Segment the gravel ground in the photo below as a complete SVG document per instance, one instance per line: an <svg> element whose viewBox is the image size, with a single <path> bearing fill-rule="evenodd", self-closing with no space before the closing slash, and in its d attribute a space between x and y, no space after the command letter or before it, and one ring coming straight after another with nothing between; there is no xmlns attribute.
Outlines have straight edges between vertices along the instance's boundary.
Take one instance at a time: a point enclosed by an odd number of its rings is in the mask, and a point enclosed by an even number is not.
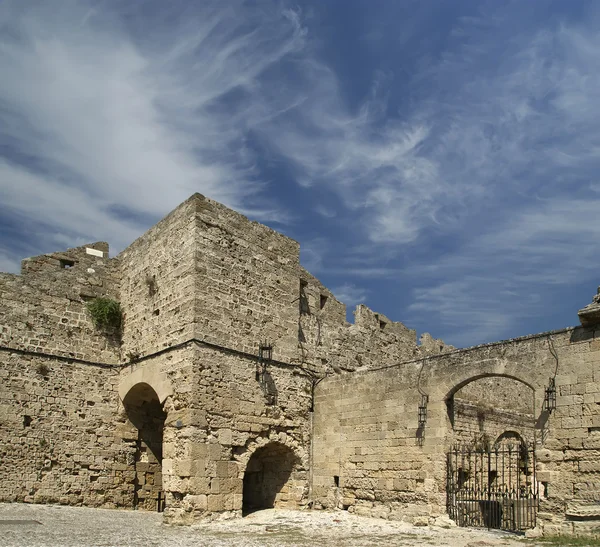
<svg viewBox="0 0 600 547"><path fill-rule="evenodd" d="M61 546L112 547L186 547L190 546L217 547L323 546L348 547L426 546L479 547L523 547L523 541L519 536L454 527L415 527L409 524L355 516L346 512L277 510L273 509L256 512L244 518L196 525L191 527L174 527L163 525L161 514L123 510L97 509L90 508L0 503L0 546L13 547L57 547Z"/></svg>

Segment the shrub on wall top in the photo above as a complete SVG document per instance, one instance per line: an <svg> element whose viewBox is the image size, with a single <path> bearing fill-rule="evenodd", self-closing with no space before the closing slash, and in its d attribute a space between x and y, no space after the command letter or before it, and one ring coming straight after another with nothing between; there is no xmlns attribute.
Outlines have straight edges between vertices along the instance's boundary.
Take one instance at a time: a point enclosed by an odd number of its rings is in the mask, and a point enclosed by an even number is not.
<svg viewBox="0 0 600 547"><path fill-rule="evenodd" d="M108 329L119 329L121 325L122 314L121 310L120 303L112 299L105 297L99 297L92 300L87 303L87 308L94 323L97 328Z"/></svg>

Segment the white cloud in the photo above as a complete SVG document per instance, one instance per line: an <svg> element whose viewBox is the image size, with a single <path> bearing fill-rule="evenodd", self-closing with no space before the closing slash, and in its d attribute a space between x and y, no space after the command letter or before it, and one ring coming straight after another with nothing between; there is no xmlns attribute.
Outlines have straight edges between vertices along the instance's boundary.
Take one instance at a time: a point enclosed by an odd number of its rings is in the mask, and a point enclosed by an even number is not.
<svg viewBox="0 0 600 547"><path fill-rule="evenodd" d="M359 265L377 264L381 278L398 273L407 287L416 286L413 305L408 307L408 323L434 321L454 345L504 337L518 323L541 316L550 304L549 295L597 275L600 228L595 219L600 209L596 181L600 160L600 110L595 91L600 85L600 39L595 29L571 26L524 28L507 36L515 12L501 7L482 19L463 20L456 38L462 42L414 77L413 107L396 116L386 114L381 89L375 90L356 113L345 107L339 82L327 68L313 68L319 100L303 103L303 125L294 122L276 127L280 151L294 162L304 183L336 190L347 210L337 215L341 222L360 227L370 246L334 248L321 267L346 276L359 276L370 268Z"/></svg>
<svg viewBox="0 0 600 547"><path fill-rule="evenodd" d="M367 292L344 278L395 278L408 291L417 286L409 315L423 317L430 308L438 311L446 333L467 339L500 337L515 321L541 312L544 291L593 274L599 250L597 229L600 108L595 97L600 86L600 39L593 26L516 26L515 5L486 4L484 17L463 18L448 36L448 50L415 63L421 69L397 87L398 75L376 72L370 94L359 104L334 71L319 59L299 14L269 3L193 2L187 11L171 11L171 3L140 4L102 2L20 3L15 0L0 4L0 150L0 204L7 217L30 220L30 240L39 241L40 251L104 238L119 250L195 190L266 221L285 222L303 221L302 203L293 216L278 204L286 180L263 181L253 142L257 139L267 157L290 168L307 198L316 196L314 210L320 222L302 242L303 262L310 270L339 274L338 297L350 304L366 299ZM403 53L419 33L413 19L391 18L395 32L378 30L368 40L384 41L399 35ZM335 242L326 231L328 221L345 227ZM400 88L401 99L389 106L389 94Z"/></svg>
<svg viewBox="0 0 600 547"><path fill-rule="evenodd" d="M470 241L454 253L442 257L427 268L417 267L410 273L421 278L421 287L413 291L414 302L407 308L412 320L427 314L434 315L440 324L440 335L457 345L469 345L477 341L490 341L506 337L518 325L548 313L549 308L558 306L554 294L564 287L593 281L597 276L599 246L595 242L600 241L600 224L593 221L600 209L600 200L573 200L549 199L512 217L502 226ZM573 303L570 324L576 323L577 303Z"/></svg>
<svg viewBox="0 0 600 547"><path fill-rule="evenodd" d="M70 238L107 239L119 250L167 211L196 191L267 220L285 221L287 217L271 199L252 199L263 189L257 177L254 154L246 144L246 132L254 124L277 115L287 105L285 97L269 105L263 99L259 80L264 72L304 46L304 33L294 12L277 10L251 9L241 3L224 8L217 3L206 2L192 12L171 12L165 2L147 6L139 13L133 5L68 1L57 4L5 2L0 7L0 70L3 82L0 91L0 144L6 152L0 166L0 194L3 207L13 215L23 215L44 225L36 228L50 241L53 233L68 233ZM234 94L242 96L228 108L227 96Z"/></svg>
<svg viewBox="0 0 600 547"><path fill-rule="evenodd" d="M365 302L367 295L367 291L363 288L350 283L345 283L331 289L331 291L339 301L345 304L350 309L355 306Z"/></svg>

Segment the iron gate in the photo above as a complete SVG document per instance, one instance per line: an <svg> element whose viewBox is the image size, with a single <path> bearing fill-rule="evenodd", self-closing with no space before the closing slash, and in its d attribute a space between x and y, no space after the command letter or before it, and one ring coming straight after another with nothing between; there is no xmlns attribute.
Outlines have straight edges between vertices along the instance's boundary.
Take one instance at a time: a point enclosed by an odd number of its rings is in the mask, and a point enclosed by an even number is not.
<svg viewBox="0 0 600 547"><path fill-rule="evenodd" d="M447 490L448 515L460 526L471 527L484 527L519 532L535 527L539 499L535 471L535 456L533 447L524 443L518 444L501 444L490 447L456 446L448 453Z"/></svg>

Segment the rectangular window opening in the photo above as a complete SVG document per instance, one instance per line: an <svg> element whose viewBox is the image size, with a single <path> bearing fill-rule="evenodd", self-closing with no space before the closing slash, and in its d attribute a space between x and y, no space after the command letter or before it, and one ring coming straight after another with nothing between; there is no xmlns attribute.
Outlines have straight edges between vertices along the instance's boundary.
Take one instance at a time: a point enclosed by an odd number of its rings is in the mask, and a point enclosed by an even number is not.
<svg viewBox="0 0 600 547"><path fill-rule="evenodd" d="M326 295L320 295L320 309L323 309L325 306L327 302L328 298Z"/></svg>
<svg viewBox="0 0 600 547"><path fill-rule="evenodd" d="M549 497L549 483L547 482L542 482L543 492L543 497L546 499L550 498Z"/></svg>
<svg viewBox="0 0 600 547"><path fill-rule="evenodd" d="M339 478L341 477L337 476L332 477L334 478L334 483L336 487L339 487L340 482Z"/></svg>
<svg viewBox="0 0 600 547"><path fill-rule="evenodd" d="M300 279L299 296L299 311L300 315L305 315L310 313L308 298L305 291L308 286L308 282L304 280Z"/></svg>

